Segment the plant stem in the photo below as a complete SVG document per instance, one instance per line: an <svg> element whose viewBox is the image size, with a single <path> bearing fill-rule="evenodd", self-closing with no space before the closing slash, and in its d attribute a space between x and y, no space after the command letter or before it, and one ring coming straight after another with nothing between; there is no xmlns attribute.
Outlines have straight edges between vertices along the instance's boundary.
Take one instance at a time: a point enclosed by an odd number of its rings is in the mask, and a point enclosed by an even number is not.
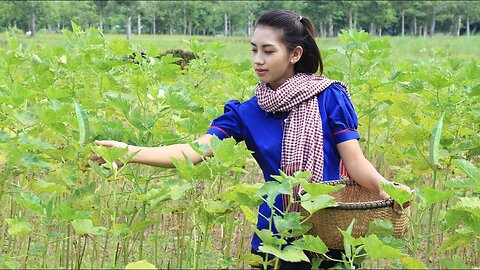
<svg viewBox="0 0 480 270"><path fill-rule="evenodd" d="M143 259L143 248L144 240L145 228L139 233L141 233L140 238L139 248L139 252L138 259L141 260ZM146 202L143 202L142 207L142 220L146 220Z"/></svg>
<svg viewBox="0 0 480 270"><path fill-rule="evenodd" d="M428 225L427 230L428 228L427 242L426 257L427 261L430 261L431 251L431 244L432 246L431 240L432 232L434 228L432 228L433 220L435 206L433 203L430 207L429 212L429 218ZM433 169L432 188L435 189L436 184L437 172L436 168Z"/></svg>
<svg viewBox="0 0 480 270"><path fill-rule="evenodd" d="M242 228L240 232L240 238L239 236L240 242L240 244L237 253L236 267L237 269L241 268L239 264L240 264L240 260L239 259L241 255L242 253L243 255L244 243L244 237L247 225L246 221L243 221L242 224Z"/></svg>
<svg viewBox="0 0 480 270"><path fill-rule="evenodd" d="M117 169L114 170L113 181L114 179L113 186L113 205L112 210L113 208L112 221L112 259L112 268L115 268L117 259L117 252L118 248L117 243L118 242L116 234L116 230L117 210L117 190L115 181L117 178L117 173L118 173Z"/></svg>
<svg viewBox="0 0 480 270"><path fill-rule="evenodd" d="M25 254L26 256L25 255L24 265L24 269L25 269L29 268L27 266L28 259L29 257L29 253L32 237L31 239L31 235L28 239L27 249Z"/></svg>
<svg viewBox="0 0 480 270"><path fill-rule="evenodd" d="M67 223L67 231L66 248L66 252L65 261L66 259L65 268L68 269L69 267L69 262L71 257L72 257L70 253L70 223Z"/></svg>
<svg viewBox="0 0 480 270"><path fill-rule="evenodd" d="M108 245L109 235L111 234L107 233L105 239L103 251L103 255L102 257L100 269L104 267L104 263L107 256ZM109 225L109 227L107 231L110 231L112 227L112 223L110 220ZM113 257L113 254L112 255Z"/></svg>

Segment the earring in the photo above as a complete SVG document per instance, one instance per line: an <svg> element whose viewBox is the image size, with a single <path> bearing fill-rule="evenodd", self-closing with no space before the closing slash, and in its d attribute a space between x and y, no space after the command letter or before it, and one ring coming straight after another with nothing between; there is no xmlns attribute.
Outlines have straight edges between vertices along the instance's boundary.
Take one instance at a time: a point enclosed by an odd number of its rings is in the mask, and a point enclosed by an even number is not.
<svg viewBox="0 0 480 270"><path fill-rule="evenodd" d="M292 65L294 63L294 59L291 59L290 63L291 61Z"/></svg>

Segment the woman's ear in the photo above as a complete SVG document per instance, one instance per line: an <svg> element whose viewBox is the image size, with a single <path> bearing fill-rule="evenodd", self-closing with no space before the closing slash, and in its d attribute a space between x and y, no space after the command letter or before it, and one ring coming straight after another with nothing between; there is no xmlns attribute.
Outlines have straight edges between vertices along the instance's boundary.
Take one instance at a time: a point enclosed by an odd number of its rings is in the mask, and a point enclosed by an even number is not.
<svg viewBox="0 0 480 270"><path fill-rule="evenodd" d="M303 54L303 48L300 46L296 46L293 51L290 55L290 61L293 65L294 64L299 61L301 57Z"/></svg>

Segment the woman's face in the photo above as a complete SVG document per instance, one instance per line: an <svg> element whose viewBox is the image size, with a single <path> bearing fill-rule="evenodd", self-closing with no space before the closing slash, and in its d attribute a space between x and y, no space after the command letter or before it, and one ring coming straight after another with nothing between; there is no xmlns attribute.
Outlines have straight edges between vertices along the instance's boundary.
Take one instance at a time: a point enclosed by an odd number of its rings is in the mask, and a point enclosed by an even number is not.
<svg viewBox="0 0 480 270"><path fill-rule="evenodd" d="M291 62L293 54L288 52L286 45L281 41L282 31L268 26L259 25L256 28L252 36L251 44L252 46L252 62L256 73L262 83L268 83L272 89L276 89L289 78L294 75L294 64Z"/></svg>

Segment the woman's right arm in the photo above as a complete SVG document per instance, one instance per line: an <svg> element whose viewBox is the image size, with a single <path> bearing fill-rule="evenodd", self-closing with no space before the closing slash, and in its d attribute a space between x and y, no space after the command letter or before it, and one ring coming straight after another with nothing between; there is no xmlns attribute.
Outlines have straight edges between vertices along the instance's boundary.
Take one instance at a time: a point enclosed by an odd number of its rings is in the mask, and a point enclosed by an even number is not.
<svg viewBox="0 0 480 270"><path fill-rule="evenodd" d="M138 151L138 154L129 162L148 165L165 168L173 168L174 166L172 159L185 160L184 154L195 164L196 164L202 161L204 157L209 157L213 155L210 151L205 153L203 157L199 154L188 144L178 144L166 146L152 147L145 147L129 145L122 142L106 140L108 141L95 141L96 144L100 146L111 147L122 147L120 148L128 147L128 151L127 154L133 153ZM206 134L194 141L200 145L205 144L209 144L213 135ZM100 156L95 155L91 158L101 163L105 162Z"/></svg>

